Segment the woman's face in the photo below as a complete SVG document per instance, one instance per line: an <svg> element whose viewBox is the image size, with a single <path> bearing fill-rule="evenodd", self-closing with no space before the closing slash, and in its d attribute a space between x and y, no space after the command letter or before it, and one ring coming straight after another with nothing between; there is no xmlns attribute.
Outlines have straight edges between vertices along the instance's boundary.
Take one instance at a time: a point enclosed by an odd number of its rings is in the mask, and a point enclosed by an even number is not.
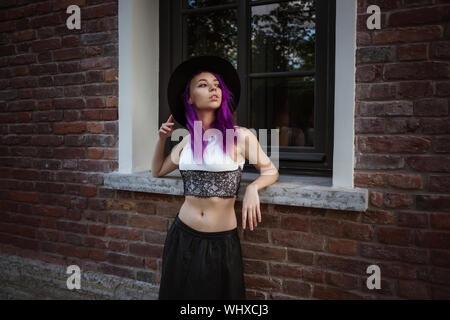
<svg viewBox="0 0 450 320"><path fill-rule="evenodd" d="M194 105L199 109L217 109L220 107L222 100L222 90L219 82L216 77L212 74L208 72L204 72L195 76L192 80L190 84L190 94L189 103Z"/></svg>

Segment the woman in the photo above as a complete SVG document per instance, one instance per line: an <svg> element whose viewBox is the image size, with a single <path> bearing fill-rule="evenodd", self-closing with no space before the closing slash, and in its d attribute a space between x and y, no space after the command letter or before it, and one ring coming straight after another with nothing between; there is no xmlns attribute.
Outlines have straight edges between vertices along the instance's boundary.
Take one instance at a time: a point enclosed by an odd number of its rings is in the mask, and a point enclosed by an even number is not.
<svg viewBox="0 0 450 320"><path fill-rule="evenodd" d="M260 177L247 186L242 204L242 226L245 230L247 219L251 231L262 221L260 209L258 191L274 183L278 177L278 171L259 145L256 137L247 128L234 126L233 112L239 101L240 83L237 72L229 62L221 58L212 56L203 56L190 59L179 65L172 74L168 86L169 103L172 113L166 123L161 126L152 166L153 177L161 177L178 168L183 177L185 200L168 231L164 247L159 299L245 299L245 290L240 242L237 231L237 221L234 209L235 199L238 192L242 170L246 158L261 172ZM172 135L173 117L190 131L172 150L165 160L163 154L165 140ZM249 145L256 145L258 152L249 152L246 147L246 140Z"/></svg>

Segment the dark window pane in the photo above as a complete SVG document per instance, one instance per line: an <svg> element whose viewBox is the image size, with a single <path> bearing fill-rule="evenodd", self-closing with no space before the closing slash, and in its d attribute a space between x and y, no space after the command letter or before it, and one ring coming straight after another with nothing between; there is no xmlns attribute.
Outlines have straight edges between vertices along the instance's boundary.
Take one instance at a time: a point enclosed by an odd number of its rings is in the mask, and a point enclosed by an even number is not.
<svg viewBox="0 0 450 320"><path fill-rule="evenodd" d="M230 4L235 2L235 0L184 0L183 3L183 7L189 9L200 8L214 6L226 4Z"/></svg>
<svg viewBox="0 0 450 320"><path fill-rule="evenodd" d="M314 142L314 78L310 77L292 77L288 78L275 78L251 79L250 128L261 129L279 129L280 147L287 146L313 146Z"/></svg>
<svg viewBox="0 0 450 320"><path fill-rule="evenodd" d="M301 1L293 1L270 4L251 7L252 14L251 39L251 72L278 72L298 70L314 70L315 62L315 8L313 0L303 0Z"/></svg>
<svg viewBox="0 0 450 320"><path fill-rule="evenodd" d="M222 57L230 61L237 70L237 25L236 10L231 9L229 10L222 10L199 14L191 14L185 17L186 28L184 27L187 50L187 58L202 55L214 55Z"/></svg>

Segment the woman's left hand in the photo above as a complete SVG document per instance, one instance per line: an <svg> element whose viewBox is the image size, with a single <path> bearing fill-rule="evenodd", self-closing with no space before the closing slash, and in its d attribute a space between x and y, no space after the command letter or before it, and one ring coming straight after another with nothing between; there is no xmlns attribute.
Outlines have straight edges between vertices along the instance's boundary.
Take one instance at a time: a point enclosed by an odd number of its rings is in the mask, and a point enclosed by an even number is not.
<svg viewBox="0 0 450 320"><path fill-rule="evenodd" d="M243 230L246 226L246 221L248 217L250 229L253 232L253 228L257 226L257 217L259 222L261 222L260 204L257 186L251 184L247 186L245 194L243 199L242 210L242 216Z"/></svg>

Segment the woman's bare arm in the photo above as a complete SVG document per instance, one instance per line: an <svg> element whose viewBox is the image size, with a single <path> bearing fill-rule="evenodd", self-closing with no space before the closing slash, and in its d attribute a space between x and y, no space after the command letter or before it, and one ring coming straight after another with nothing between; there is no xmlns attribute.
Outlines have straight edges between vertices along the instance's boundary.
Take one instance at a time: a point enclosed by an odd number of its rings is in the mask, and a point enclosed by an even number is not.
<svg viewBox="0 0 450 320"><path fill-rule="evenodd" d="M265 153L262 148L256 136L248 129L244 127L240 127L243 131L243 141L242 145L245 152L245 158L249 160L249 163L254 165L256 169L260 172L260 176L248 186L256 187L258 191L264 188L273 184L278 180L279 174L278 170L270 159Z"/></svg>
<svg viewBox="0 0 450 320"><path fill-rule="evenodd" d="M189 134L183 138L181 142L174 146L170 154L164 159L164 147L166 139L162 138L159 138L156 146L152 164L152 177L161 177L173 171L178 168L179 163L179 159L180 153L187 141Z"/></svg>

